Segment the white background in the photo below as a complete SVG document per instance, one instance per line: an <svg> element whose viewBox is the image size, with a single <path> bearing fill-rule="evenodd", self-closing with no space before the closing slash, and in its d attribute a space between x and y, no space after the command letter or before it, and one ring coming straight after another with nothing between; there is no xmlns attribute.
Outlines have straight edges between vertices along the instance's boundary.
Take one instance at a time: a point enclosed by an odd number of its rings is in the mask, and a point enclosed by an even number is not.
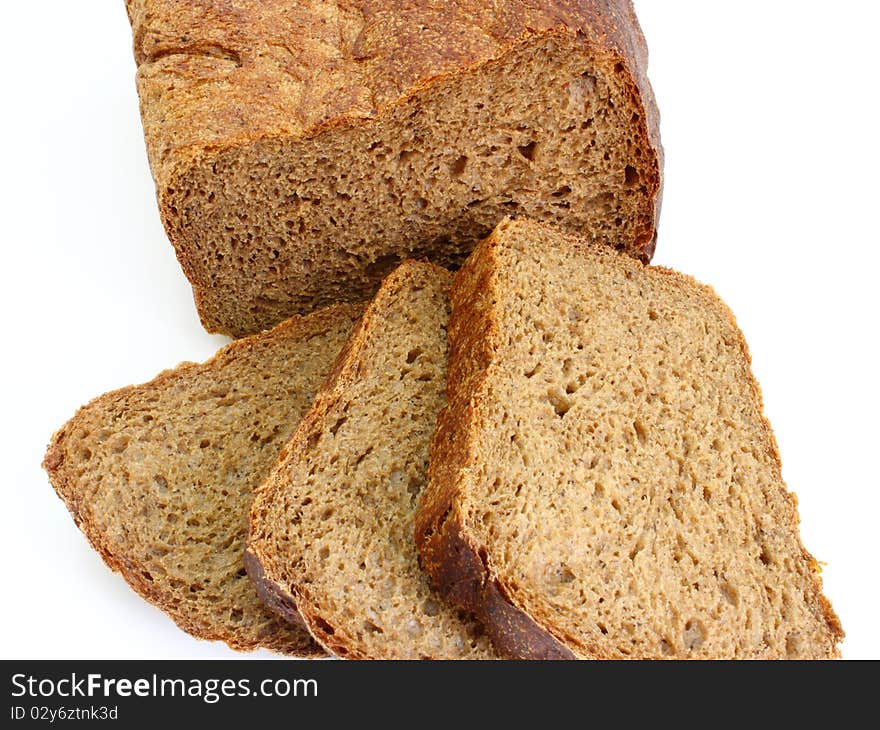
<svg viewBox="0 0 880 730"><path fill-rule="evenodd" d="M733 308L747 337L783 457L785 478L800 499L804 543L826 565L824 584L848 634L843 649L846 658L880 658L878 540L880 529L880 410L878 376L878 127L876 34L880 18L875 2L844 0L832 4L807 0L638 0L637 7L651 51L650 73L663 115L662 132L667 155L665 200L656 263L675 267L713 285ZM9 4L4 9L2 148L2 359L2 540L6 563L0 607L3 658L235 657L224 645L195 641L128 589L88 547L39 467L49 436L83 403L106 390L145 380L185 359L203 360L225 341L201 330L189 291L160 225L139 122L130 34L122 0Z"/></svg>

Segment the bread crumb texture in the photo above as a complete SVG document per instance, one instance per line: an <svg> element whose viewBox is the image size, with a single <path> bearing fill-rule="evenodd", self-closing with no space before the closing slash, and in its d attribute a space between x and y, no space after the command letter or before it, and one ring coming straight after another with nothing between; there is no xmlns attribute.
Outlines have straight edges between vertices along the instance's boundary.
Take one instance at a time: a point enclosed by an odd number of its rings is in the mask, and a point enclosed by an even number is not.
<svg viewBox="0 0 880 730"><path fill-rule="evenodd" d="M83 408L54 435L43 465L81 530L111 568L121 573L135 591L167 613L182 629L201 639L222 640L237 650L264 648L296 656L315 656L324 653L303 628L282 621L263 606L246 575L243 562L248 512L253 490L268 473L282 447L309 406L356 321L361 307L347 304L291 320L266 333L228 345L205 364L184 364L144 385L129 387L101 396Z"/></svg>

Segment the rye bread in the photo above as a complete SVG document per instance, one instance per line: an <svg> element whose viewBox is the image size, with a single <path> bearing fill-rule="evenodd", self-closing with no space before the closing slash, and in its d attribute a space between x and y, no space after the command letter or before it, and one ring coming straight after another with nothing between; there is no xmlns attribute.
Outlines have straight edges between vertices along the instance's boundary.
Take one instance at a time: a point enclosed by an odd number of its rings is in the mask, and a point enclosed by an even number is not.
<svg viewBox="0 0 880 730"><path fill-rule="evenodd" d="M238 336L259 331L289 316L337 301L362 301L374 293L383 277L403 259L428 257L440 265L455 266L508 213L518 212L549 221L646 259L652 255L660 203L662 156L657 108L646 74L647 52L630 0L459 0L452 2L361 0L305 3L288 0L126 0L134 36L138 89L147 147L163 223L194 291L202 321L209 330Z"/></svg>
<svg viewBox="0 0 880 730"><path fill-rule="evenodd" d="M843 630L822 591L816 562L800 543L796 501L783 482L776 441L765 417L747 346L731 312L710 289L677 272L651 267L529 221L504 221L457 275L452 291L447 398L432 445L430 480L415 525L424 566L446 597L481 616L498 648L509 657L538 658L827 658L836 656Z"/></svg>
<svg viewBox="0 0 880 730"><path fill-rule="evenodd" d="M418 498L427 478L427 458L437 414L444 403L449 273L428 263L405 262L386 280L339 359L330 378L284 451L278 465L259 489L253 503L246 564L262 595L286 617L297 611L318 641L338 656L359 659L479 659L495 657L488 640L475 622L447 604L433 591L420 569L412 529Z"/></svg>
<svg viewBox="0 0 880 730"><path fill-rule="evenodd" d="M220 640L241 651L262 647L297 656L315 656L324 653L303 628L281 620L262 604L246 576L242 561L252 491L265 477L326 376L362 309L354 305L341 305L283 323L270 332L230 344L204 364L185 363L143 385L124 388L100 397L85 406L55 434L43 464L53 485L86 537L111 569L119 572L136 592L168 614L184 630L201 639Z"/></svg>

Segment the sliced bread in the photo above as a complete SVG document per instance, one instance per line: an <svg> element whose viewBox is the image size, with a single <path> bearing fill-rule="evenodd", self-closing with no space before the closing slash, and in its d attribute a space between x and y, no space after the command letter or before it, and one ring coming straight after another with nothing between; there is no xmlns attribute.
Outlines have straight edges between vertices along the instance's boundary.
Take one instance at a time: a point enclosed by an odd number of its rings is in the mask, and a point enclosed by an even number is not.
<svg viewBox="0 0 880 730"><path fill-rule="evenodd" d="M188 363L163 373L149 383L108 393L80 409L54 436L43 464L54 486L82 531L110 568L121 573L135 591L167 613L184 630L201 639L222 640L239 651L261 647L296 656L314 656L324 653L303 628L283 621L263 606L245 573L243 559L248 513L253 489L265 477L326 376L362 308L345 304L286 322L269 332L228 345L205 364Z"/></svg>
<svg viewBox="0 0 880 730"><path fill-rule="evenodd" d="M495 656L477 624L438 597L420 570L413 535L413 521L419 496L427 478L428 451L437 415L444 402L449 273L427 263L405 262L385 281L334 368L333 374L316 398L265 484L257 491L252 509L246 566L269 602L285 615L296 610L320 643L338 656L361 659L481 659Z"/></svg>
<svg viewBox="0 0 880 730"><path fill-rule="evenodd" d="M443 265L455 264L509 212L519 212L550 221L646 259L653 251L660 202L662 157L657 110L646 74L647 52L630 0L459 0L452 2L237 0L126 0L132 27L143 125L162 218L194 293L206 328L237 336L257 332L289 316L332 302L366 300L402 259L426 256Z"/></svg>
<svg viewBox="0 0 880 730"><path fill-rule="evenodd" d="M767 421L745 341L730 311L710 289L681 274L649 266L526 220L504 221L458 274L453 287L447 398L432 447L430 479L415 526L424 566L446 597L481 616L498 648L508 656L528 658L834 658L843 630L822 591L816 562L800 543L796 501L783 482L777 444Z"/></svg>

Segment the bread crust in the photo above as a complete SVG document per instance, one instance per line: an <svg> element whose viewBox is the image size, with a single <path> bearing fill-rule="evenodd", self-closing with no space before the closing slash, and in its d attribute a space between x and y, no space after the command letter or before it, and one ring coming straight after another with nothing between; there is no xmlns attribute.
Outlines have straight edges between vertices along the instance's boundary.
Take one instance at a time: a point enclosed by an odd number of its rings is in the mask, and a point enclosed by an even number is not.
<svg viewBox="0 0 880 730"><path fill-rule="evenodd" d="M182 231L176 193L193 167L210 163L226 152L276 140L307 140L340 128L374 125L444 81L497 61L522 42L553 36L574 38L617 65L627 93L640 111L632 126L646 153L656 159L656 177L645 182L654 209L649 228L637 231L626 249L648 261L654 253L662 195L663 150L660 143L659 112L647 75L647 47L630 0L459 0L450 3L437 0L356 0L344 3L292 3L287 0L225 2L221 0L126 0L133 36L143 126L163 224L192 287L203 324L209 330L241 335L247 327L225 321L200 254Z"/></svg>
<svg viewBox="0 0 880 730"><path fill-rule="evenodd" d="M185 92L171 99L142 97L142 111L149 155L160 187L168 175L192 158L276 136L313 137L337 125L372 121L386 113L387 109L450 74L456 75L497 58L523 37L552 33L574 33L598 49L612 54L623 66L636 96L644 101L646 133L652 147L660 153L659 112L647 75L648 49L630 0L507 0L503 2L414 0L357 0L338 4L340 17L329 20L321 10L285 0L227 2L220 0L126 0L141 87L147 82L154 64L181 75ZM281 54L287 61L282 67L256 69L259 55ZM201 84L188 76L192 60L206 64ZM237 68L228 88L215 88L203 82L218 82L223 76ZM300 35L304 43L287 47L282 41ZM272 83L288 81L292 75L300 84L279 88ZM336 22L342 35L334 36L329 26Z"/></svg>
<svg viewBox="0 0 880 730"><path fill-rule="evenodd" d="M431 449L430 480L416 517L415 534L423 565L440 593L479 616L498 650L511 659L607 659L599 647L590 647L582 654L573 652L553 628L523 610L517 602L515 589L504 584L504 577L495 573L484 549L471 539L463 514L465 484L476 457L475 427L490 363L502 340L499 322L484 312L492 306L492 255L498 233L511 223L512 218L500 225L456 275L450 297L452 304L447 382L447 407L441 412ZM679 284L728 321L736 335L738 348L751 373L749 348L731 310L711 288L686 275L660 267L651 267L658 275L676 279ZM812 596L825 621L832 646L844 639L842 625L822 590L819 562L800 544L800 550L813 575ZM779 483L783 483L778 445L768 420L762 415L762 423ZM587 248L602 255L615 255L571 236L565 236L572 249ZM750 386L759 410L763 414L763 404L759 383L750 373ZM790 506L789 517L795 526L799 521L794 494L786 492ZM840 656L836 645L829 658ZM522 225L539 225L526 220Z"/></svg>
<svg viewBox="0 0 880 730"><path fill-rule="evenodd" d="M428 487L423 494L415 521L415 538L423 567L444 597L471 612L480 619L497 649L505 657L516 659L577 659L576 654L514 604L500 576L493 572L484 551L469 538L461 512L462 483L473 457L473 432L482 384L499 336L498 324L490 318L479 316L482 309L492 303L479 297L490 294L491 271L484 257L473 255L456 275L450 295L452 306L449 333L449 359L447 369L447 406L441 411L432 443ZM473 297L480 301L476 306L465 306ZM494 233L480 247L490 247Z"/></svg>
<svg viewBox="0 0 880 730"><path fill-rule="evenodd" d="M172 370L167 370L145 385L125 387L98 397L78 410L77 414L53 435L42 465L58 495L65 504L77 526L110 569L120 574L135 592L170 616L181 629L200 639L222 641L237 651L250 651L261 648L302 657L324 656L324 652L303 629L293 642L287 637L267 634L254 641L243 640L240 636L193 621L177 596L158 590L155 584L144 578L141 567L126 557L123 550L89 520L88 511L82 508L77 475L70 469L68 438L76 429L86 413L115 403L137 392L154 391L169 387L192 375L218 368L229 358L249 351L268 337L287 335L306 338L338 319L341 314L354 318L359 311L357 305L338 305L306 318L294 318L280 325L270 332L236 341L220 350L204 364L185 363ZM302 622L295 615L284 616L302 626Z"/></svg>

